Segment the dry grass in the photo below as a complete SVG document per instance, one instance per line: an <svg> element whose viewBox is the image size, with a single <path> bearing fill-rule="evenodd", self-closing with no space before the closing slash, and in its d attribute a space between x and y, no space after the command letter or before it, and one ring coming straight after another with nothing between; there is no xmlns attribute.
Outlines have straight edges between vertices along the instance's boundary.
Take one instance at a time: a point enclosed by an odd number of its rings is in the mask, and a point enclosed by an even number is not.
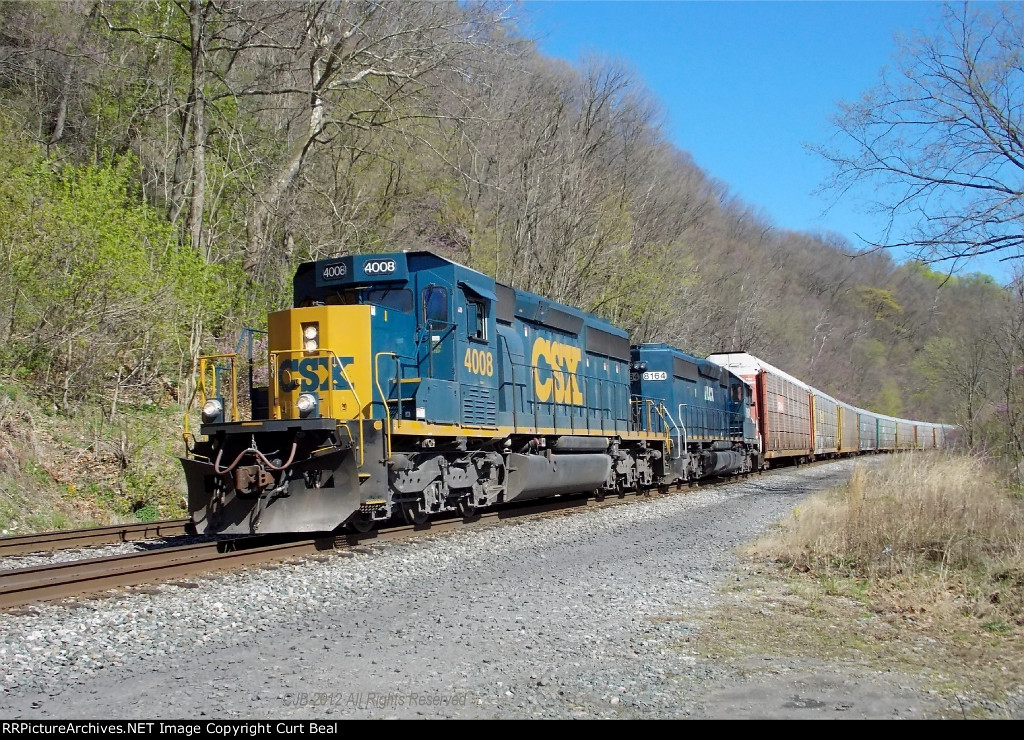
<svg viewBox="0 0 1024 740"><path fill-rule="evenodd" d="M697 638L679 648L728 668L737 675L768 675L780 664L812 671L821 664L850 674L856 681L870 681L873 675L897 676L938 703L940 717L1021 717L1024 709L1024 501L1004 486L981 460L960 456L921 453L896 456L877 467L858 467L848 485L810 498L773 532L743 549L747 561L724 588L722 602L714 606Z"/></svg>
<svg viewBox="0 0 1024 740"><path fill-rule="evenodd" d="M904 608L948 609L977 617L993 631L1024 625L1024 503L998 482L996 475L981 461L967 456L920 453L900 455L880 469L856 468L849 485L812 498L805 507L795 510L777 531L747 547L748 556L773 559L826 582L862 582L860 588L877 600L901 602Z"/></svg>

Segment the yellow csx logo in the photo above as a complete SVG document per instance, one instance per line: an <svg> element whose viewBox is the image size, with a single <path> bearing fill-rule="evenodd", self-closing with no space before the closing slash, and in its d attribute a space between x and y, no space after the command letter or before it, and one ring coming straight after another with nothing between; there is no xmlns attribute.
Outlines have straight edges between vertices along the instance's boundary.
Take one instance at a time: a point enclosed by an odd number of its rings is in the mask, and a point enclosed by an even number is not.
<svg viewBox="0 0 1024 740"><path fill-rule="evenodd" d="M583 394L577 384L576 371L582 355L581 348L537 337L532 347L532 363L534 370L535 395L539 402L547 402L553 398L554 402L573 405L582 405L584 401Z"/></svg>

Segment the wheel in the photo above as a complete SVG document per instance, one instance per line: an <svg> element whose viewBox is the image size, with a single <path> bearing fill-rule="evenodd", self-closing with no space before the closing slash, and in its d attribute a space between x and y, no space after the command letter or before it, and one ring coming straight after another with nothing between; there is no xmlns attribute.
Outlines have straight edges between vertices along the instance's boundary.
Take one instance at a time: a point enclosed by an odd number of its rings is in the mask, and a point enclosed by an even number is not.
<svg viewBox="0 0 1024 740"><path fill-rule="evenodd" d="M472 502L468 496L459 499L456 505L458 512L463 518L468 519L476 515L477 511L477 507Z"/></svg>
<svg viewBox="0 0 1024 740"><path fill-rule="evenodd" d="M416 501L411 503L403 504L401 508L406 523L413 526L419 526L425 524L429 518L428 512L422 509Z"/></svg>
<svg viewBox="0 0 1024 740"><path fill-rule="evenodd" d="M358 533L363 534L370 532L375 527L375 521L364 514L358 514L348 522L348 526L354 531Z"/></svg>

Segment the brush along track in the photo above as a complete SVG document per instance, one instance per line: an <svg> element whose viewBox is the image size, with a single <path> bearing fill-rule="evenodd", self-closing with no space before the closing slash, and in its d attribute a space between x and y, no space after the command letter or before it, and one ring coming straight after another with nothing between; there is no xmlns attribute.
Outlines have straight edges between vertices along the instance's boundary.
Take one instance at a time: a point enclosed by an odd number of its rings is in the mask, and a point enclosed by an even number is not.
<svg viewBox="0 0 1024 740"><path fill-rule="evenodd" d="M0 557L12 556L43 552L51 552L70 548L123 543L130 541L178 536L185 534L189 519L180 519L140 524L125 524L75 530L56 531L34 534L0 537Z"/></svg>

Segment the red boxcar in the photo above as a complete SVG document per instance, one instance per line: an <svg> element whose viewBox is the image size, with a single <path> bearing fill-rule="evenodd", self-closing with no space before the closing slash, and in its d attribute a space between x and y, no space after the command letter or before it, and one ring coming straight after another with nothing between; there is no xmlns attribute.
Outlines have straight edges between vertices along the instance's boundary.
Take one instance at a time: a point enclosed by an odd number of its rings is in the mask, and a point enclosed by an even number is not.
<svg viewBox="0 0 1024 740"><path fill-rule="evenodd" d="M815 453L812 389L808 385L779 369L747 353L717 353L709 355L708 359L731 370L751 386L753 391L755 420L760 444L766 463L775 458L812 458Z"/></svg>

